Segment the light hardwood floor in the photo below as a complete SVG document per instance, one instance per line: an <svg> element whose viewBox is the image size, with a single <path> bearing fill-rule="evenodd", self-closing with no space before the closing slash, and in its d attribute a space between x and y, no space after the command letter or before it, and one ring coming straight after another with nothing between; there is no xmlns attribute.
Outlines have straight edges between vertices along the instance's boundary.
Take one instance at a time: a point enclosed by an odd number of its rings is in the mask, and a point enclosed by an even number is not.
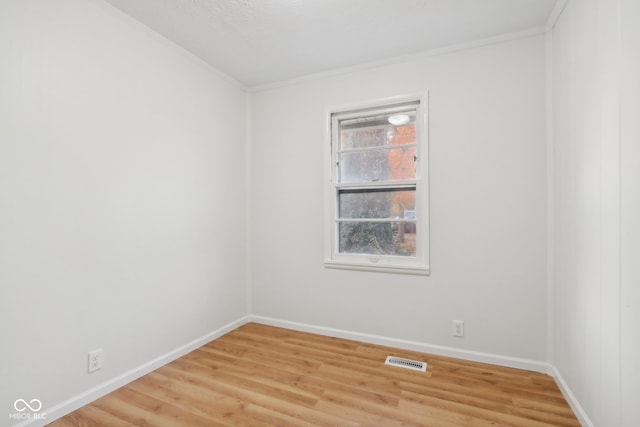
<svg viewBox="0 0 640 427"><path fill-rule="evenodd" d="M543 374L396 349L249 323L175 361L52 423L50 427L85 426L215 426L230 425L253 426L396 426L580 426L552 378ZM427 361L427 373L383 365L387 355Z"/></svg>

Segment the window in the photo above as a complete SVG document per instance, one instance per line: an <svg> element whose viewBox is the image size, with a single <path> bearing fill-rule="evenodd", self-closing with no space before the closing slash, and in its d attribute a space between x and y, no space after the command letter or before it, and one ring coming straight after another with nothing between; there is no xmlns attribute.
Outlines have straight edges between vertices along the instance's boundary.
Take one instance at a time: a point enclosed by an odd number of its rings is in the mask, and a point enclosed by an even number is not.
<svg viewBox="0 0 640 427"><path fill-rule="evenodd" d="M329 115L330 175L326 196L328 231L326 241L325 266L330 267L418 274L428 274L428 233L427 128L426 97L408 97L377 105L330 111Z"/></svg>

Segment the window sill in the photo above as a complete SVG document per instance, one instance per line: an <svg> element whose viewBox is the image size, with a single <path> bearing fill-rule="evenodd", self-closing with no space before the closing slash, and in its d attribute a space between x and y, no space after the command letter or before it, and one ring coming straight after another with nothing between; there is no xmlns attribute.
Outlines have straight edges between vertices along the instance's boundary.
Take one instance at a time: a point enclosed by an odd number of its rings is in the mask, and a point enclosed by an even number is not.
<svg viewBox="0 0 640 427"><path fill-rule="evenodd" d="M329 260L325 260L324 263L325 268L351 270L377 272L401 274L420 275L426 276L430 275L430 268L426 266L388 265L377 265L343 261Z"/></svg>

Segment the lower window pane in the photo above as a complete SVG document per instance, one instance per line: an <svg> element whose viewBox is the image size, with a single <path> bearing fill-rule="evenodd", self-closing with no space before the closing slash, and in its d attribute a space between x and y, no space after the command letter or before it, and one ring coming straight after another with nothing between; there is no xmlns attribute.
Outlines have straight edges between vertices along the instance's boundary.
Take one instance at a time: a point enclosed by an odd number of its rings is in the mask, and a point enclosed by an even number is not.
<svg viewBox="0 0 640 427"><path fill-rule="evenodd" d="M415 222L355 222L343 221L339 223L339 253L379 255L408 256L415 256L416 248L416 226Z"/></svg>
<svg viewBox="0 0 640 427"><path fill-rule="evenodd" d="M402 218L415 219L416 191L412 188L407 189L387 190L340 190L338 202L339 206L339 219L365 218L385 219L392 218Z"/></svg>

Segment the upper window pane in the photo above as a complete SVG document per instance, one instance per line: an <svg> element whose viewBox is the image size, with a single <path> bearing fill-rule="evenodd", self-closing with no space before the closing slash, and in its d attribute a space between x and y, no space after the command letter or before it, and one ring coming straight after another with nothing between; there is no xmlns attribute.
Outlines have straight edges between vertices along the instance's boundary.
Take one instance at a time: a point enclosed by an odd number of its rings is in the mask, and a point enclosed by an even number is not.
<svg viewBox="0 0 640 427"><path fill-rule="evenodd" d="M416 109L407 111L400 111L361 118L343 119L339 121L340 140L338 150L343 151L357 149L381 147L390 145L407 144L416 144L415 126L416 116Z"/></svg>
<svg viewBox="0 0 640 427"><path fill-rule="evenodd" d="M391 148L375 149L359 151L349 151L338 154L338 182L343 183L361 183L392 181L407 180L414 180L416 176L415 160L416 152L416 146L404 146L396 148Z"/></svg>
<svg viewBox="0 0 640 427"><path fill-rule="evenodd" d="M337 124L337 179L337 183L364 183L415 180L416 176L415 162L417 141L416 128L417 106L411 105L365 116L338 119Z"/></svg>

